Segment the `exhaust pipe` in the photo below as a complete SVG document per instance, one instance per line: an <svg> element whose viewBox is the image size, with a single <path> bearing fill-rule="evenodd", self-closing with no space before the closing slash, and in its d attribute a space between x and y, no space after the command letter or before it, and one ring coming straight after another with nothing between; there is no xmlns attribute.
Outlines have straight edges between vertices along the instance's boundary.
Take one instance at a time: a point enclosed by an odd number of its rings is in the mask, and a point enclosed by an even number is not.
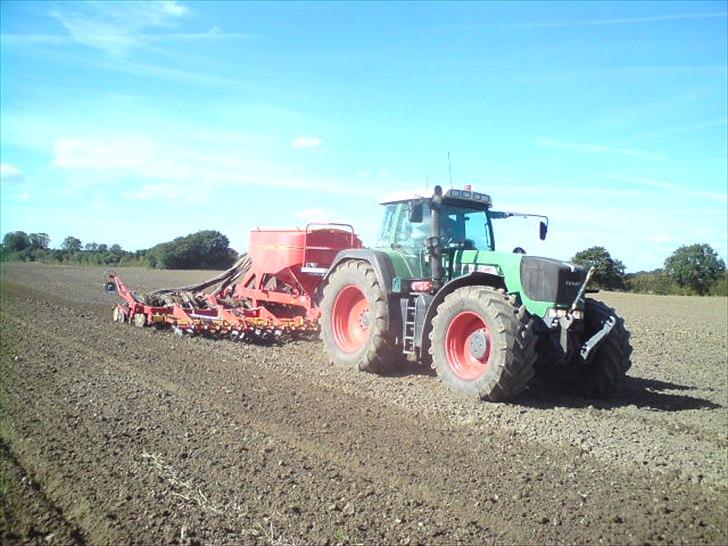
<svg viewBox="0 0 728 546"><path fill-rule="evenodd" d="M431 235L428 241L428 245L431 276L433 282L433 286L436 290L441 286L444 273L442 265L441 217L442 191L441 186L436 185L434 189L434 194L431 200Z"/></svg>

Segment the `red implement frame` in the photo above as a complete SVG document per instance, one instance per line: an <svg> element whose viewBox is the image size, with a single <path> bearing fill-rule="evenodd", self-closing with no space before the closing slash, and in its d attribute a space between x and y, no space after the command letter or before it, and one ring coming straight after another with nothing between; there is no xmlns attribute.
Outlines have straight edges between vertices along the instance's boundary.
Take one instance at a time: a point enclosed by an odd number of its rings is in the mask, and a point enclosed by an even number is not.
<svg viewBox="0 0 728 546"><path fill-rule="evenodd" d="M362 244L351 225L334 223L309 223L304 230L257 230L251 232L249 251L253 264L250 270L241 281L223 294L241 300L250 300L253 306L275 307L277 313L281 313L285 316L301 316L314 321L320 317L320 311L314 301L323 277L339 251L351 248L361 248Z"/></svg>
<svg viewBox="0 0 728 546"><path fill-rule="evenodd" d="M200 293L168 306L149 306L114 273L108 275L106 288L117 292L125 302L116 306L114 313L115 320L142 326L172 327L178 334L195 335L201 334L213 337L228 337L232 339L270 339L286 333L316 332L320 313L316 300L322 279L339 251L350 248L361 248L362 244L351 225L310 223L304 230L256 230L251 232L249 254L253 264L242 279L219 293L212 294Z"/></svg>

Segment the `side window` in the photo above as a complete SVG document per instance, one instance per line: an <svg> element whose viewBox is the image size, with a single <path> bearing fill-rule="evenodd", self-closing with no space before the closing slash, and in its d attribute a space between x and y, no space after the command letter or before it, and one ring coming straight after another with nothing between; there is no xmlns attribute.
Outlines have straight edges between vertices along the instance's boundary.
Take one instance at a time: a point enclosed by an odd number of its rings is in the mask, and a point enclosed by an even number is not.
<svg viewBox="0 0 728 546"><path fill-rule="evenodd" d="M454 212L443 216L441 227L443 240L447 241L451 239L455 241L461 241L465 239L465 216L461 213Z"/></svg>
<svg viewBox="0 0 728 546"><path fill-rule="evenodd" d="M391 204L385 207L381 229L377 243L377 247L387 247L390 243L390 234L393 227L393 223L396 217L396 211L397 205Z"/></svg>
<svg viewBox="0 0 728 546"><path fill-rule="evenodd" d="M412 230L412 224L409 222L407 205L402 203L398 205L399 207L399 221L395 237L395 242L400 245L407 246L411 240Z"/></svg>
<svg viewBox="0 0 728 546"><path fill-rule="evenodd" d="M472 211L467 214L465 220L465 238L473 243L474 247L481 250L490 249L490 243L487 228L487 218L484 212L480 211Z"/></svg>
<svg viewBox="0 0 728 546"><path fill-rule="evenodd" d="M423 222L413 223L409 221L409 209L407 203L401 203L400 218L395 239L396 243L406 249L418 252L425 247L427 238L430 236L431 228L431 211L427 203L423 204Z"/></svg>

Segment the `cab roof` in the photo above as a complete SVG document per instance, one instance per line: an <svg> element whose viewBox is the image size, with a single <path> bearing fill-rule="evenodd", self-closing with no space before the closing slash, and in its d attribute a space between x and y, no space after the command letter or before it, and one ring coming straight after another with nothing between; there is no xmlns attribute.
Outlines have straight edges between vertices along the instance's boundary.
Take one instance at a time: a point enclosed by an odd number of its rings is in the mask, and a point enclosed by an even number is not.
<svg viewBox="0 0 728 546"><path fill-rule="evenodd" d="M470 185L466 185L464 189L455 188L443 189L443 197L460 201L476 203L480 205L484 204L488 207L492 206L492 201L489 195L482 193L473 191ZM387 195L380 200L380 204L390 204L415 200L420 199L428 199L432 197L434 193L434 189L425 189L423 190L413 190L403 191Z"/></svg>

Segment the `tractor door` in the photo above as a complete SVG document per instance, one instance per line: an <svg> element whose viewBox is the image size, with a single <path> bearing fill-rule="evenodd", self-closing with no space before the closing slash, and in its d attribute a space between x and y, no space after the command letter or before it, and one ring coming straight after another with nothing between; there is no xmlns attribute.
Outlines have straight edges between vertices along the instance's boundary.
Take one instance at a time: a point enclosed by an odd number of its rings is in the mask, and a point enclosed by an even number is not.
<svg viewBox="0 0 728 546"><path fill-rule="evenodd" d="M393 248L403 259L408 269L411 278L425 278L430 276L426 242L431 233L430 210L426 202L404 202L397 204L397 227L395 232ZM410 210L411 206L420 206L424 208L421 222L410 222Z"/></svg>

